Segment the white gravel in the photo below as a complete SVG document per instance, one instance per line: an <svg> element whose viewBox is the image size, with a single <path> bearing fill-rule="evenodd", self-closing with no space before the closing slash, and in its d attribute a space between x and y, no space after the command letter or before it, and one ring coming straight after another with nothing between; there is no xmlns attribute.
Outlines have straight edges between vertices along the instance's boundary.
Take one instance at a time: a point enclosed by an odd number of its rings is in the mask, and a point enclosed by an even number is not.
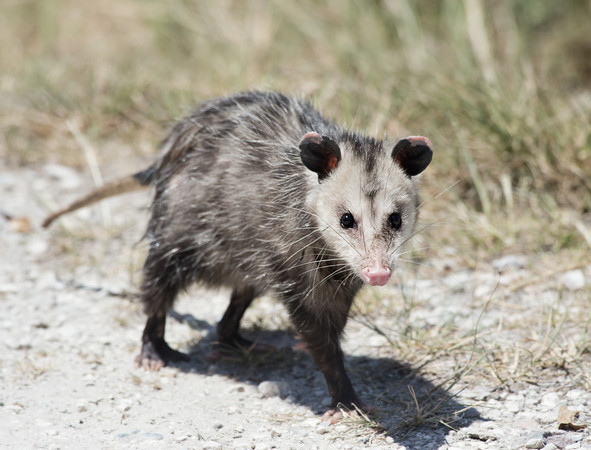
<svg viewBox="0 0 591 450"><path fill-rule="evenodd" d="M146 192L111 200L113 223L109 229L102 226L93 208L65 220L49 231L41 231L38 224L47 211L43 204L52 200L62 204L86 189L77 187L82 175L57 165L42 168L0 169L0 390L0 448L52 448L332 449L383 448L504 449L527 448L591 449L590 429L559 431L556 420L560 405L580 412L580 422L590 424L591 392L566 372L551 370L551 377L528 377L501 385L486 378L466 376L451 392L458 395L448 401L448 411L467 409L451 429L441 424L412 427L400 425L415 408L407 386L422 392L434 389L434 368L412 373L413 364L394 358L386 338L355 320L350 323L345 347L349 371L360 394L378 408L377 420L386 431L375 430L369 422L346 420L330 425L319 417L330 402L323 379L305 353L292 350L295 340L282 307L267 296L256 302L246 319L250 334L278 348L261 361L239 359L210 364L206 359L215 326L227 303L227 292L194 291L181 298L170 318L166 336L172 346L191 352L192 362L152 373L133 367L145 318L133 294L137 287L144 248L139 242L147 215L144 209L151 196ZM420 278L405 288L420 300L408 311L415 328L427 330L447 324L469 333L477 324L488 333L482 339L501 343L528 339L532 331L508 326L538 308L578 308L581 296L589 296L590 267L582 267L539 285L511 292L510 285L527 277L532 263L527 255L510 255L479 271L455 267L450 275L437 279ZM393 329L404 314L404 304L387 305L375 321L383 329ZM482 314L484 304L500 288L507 287L502 299ZM450 370L459 357L451 348L440 366ZM385 300L402 298L397 287L378 291ZM581 367L591 367L590 352L581 354ZM584 330L572 330L570 340L580 338Z"/></svg>

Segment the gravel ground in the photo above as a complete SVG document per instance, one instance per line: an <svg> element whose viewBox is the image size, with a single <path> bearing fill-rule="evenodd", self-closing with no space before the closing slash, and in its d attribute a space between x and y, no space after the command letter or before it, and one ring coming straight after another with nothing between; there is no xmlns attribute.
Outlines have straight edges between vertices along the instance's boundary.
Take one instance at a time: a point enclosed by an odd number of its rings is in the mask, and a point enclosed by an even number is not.
<svg viewBox="0 0 591 450"><path fill-rule="evenodd" d="M582 265L547 276L532 269L534 257L513 254L469 270L453 260L433 263L442 270L419 267L406 286L364 291L360 301L379 305L349 322L345 347L349 372L359 393L377 408L376 417L349 419L331 425L319 417L329 404L325 383L307 354L293 349L296 339L281 306L269 296L256 301L244 320L249 335L278 348L264 356L240 355L211 364L207 359L215 325L226 305L228 293L196 289L182 297L171 314L167 335L170 345L191 353L193 361L152 373L133 367L145 319L135 295L145 246L141 241L149 195L145 192L109 200L110 223L105 225L96 206L67 217L47 232L38 227L50 204L63 204L89 188L86 177L60 165L14 169L0 168L0 221L2 254L0 263L0 447L4 448L138 448L254 449L369 448L450 449L495 448L591 449L590 428L574 429L591 422L591 394L588 389L591 355L582 351L576 364L535 364L521 376L501 381L479 361L470 373L460 369L471 365L464 350L472 344L489 349L528 349L540 322L561 316L564 325L546 346L567 356L588 336L586 329L570 318L589 314L591 266ZM400 323L411 324L414 331L423 330L427 340L453 329L456 336L467 336L467 344L452 346L423 363L412 354L430 354L416 344L408 343L399 357L387 338L395 335ZM561 406L580 413L565 429L559 429L558 417ZM409 387L416 391L422 420L417 421L417 411ZM465 372L455 384L440 384L443 379ZM484 331L477 341L469 336L475 328Z"/></svg>

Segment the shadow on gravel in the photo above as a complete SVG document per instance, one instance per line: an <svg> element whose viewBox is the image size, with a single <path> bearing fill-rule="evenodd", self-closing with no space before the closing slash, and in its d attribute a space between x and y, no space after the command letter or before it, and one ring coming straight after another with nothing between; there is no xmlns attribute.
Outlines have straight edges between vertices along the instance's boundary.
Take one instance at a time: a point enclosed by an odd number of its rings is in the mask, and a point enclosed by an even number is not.
<svg viewBox="0 0 591 450"><path fill-rule="evenodd" d="M375 423L359 421L358 425L381 430L396 442L411 448L436 448L446 444L446 435L453 429L457 430L470 425L473 421L482 420L476 409L460 403L443 387L438 386L417 374L412 367L389 358L357 356L346 355L346 366L354 387L362 398L377 409L371 418ZM190 347L191 362L172 365L182 371L199 373L206 375L217 374L257 387L262 381L275 381L281 386L281 397L286 401L306 406L319 416L328 409L330 401L324 379L309 355L302 351L292 350L297 341L289 331L243 330L244 336L255 341L274 345L275 350L261 354L237 351L214 362L207 361L215 340L215 325L199 320L188 314L181 315L172 311L169 316L202 331L208 331L207 336Z"/></svg>

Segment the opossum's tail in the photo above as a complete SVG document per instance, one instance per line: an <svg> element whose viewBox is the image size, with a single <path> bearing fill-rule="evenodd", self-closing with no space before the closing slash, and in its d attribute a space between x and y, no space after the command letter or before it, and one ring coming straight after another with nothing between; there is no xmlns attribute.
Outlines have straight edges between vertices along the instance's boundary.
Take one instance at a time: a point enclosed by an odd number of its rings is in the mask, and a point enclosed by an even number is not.
<svg viewBox="0 0 591 450"><path fill-rule="evenodd" d="M81 198L75 201L66 207L55 212L48 216L42 223L42 228L47 228L55 220L61 216L97 202L106 198L135 191L148 186L154 182L155 166L150 166L149 168L117 180L112 181L93 191Z"/></svg>

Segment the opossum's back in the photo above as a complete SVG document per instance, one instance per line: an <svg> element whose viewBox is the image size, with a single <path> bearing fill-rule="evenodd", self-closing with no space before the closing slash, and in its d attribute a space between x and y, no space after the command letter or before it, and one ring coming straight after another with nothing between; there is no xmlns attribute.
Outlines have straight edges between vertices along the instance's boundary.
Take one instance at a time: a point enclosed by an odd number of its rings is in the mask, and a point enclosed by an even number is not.
<svg viewBox="0 0 591 450"><path fill-rule="evenodd" d="M255 253L258 264L280 263L283 257L290 254L289 242L300 241L304 226L309 225L310 218L305 211L305 201L310 184L317 183L315 176L303 166L299 156L298 142L309 130L334 134L336 127L318 113L307 103L277 94L250 93L206 103L187 119L179 123L163 146L168 150L161 163L149 233L156 239L173 243L183 240L186 247L188 238L193 251L214 265L249 263Z"/></svg>
<svg viewBox="0 0 591 450"><path fill-rule="evenodd" d="M164 155L160 166L162 171L173 170L180 164L191 164L198 172L209 171L218 163L224 169L238 160L245 162L273 164L277 157L279 163L285 159L282 151L291 150L291 157L298 157L297 146L302 136L309 131L316 131L322 134L337 134L338 128L318 112L306 101L271 92L249 92L215 100L204 103L187 118L177 124L162 146ZM196 158L189 162L186 158ZM292 161L297 164L297 158Z"/></svg>

